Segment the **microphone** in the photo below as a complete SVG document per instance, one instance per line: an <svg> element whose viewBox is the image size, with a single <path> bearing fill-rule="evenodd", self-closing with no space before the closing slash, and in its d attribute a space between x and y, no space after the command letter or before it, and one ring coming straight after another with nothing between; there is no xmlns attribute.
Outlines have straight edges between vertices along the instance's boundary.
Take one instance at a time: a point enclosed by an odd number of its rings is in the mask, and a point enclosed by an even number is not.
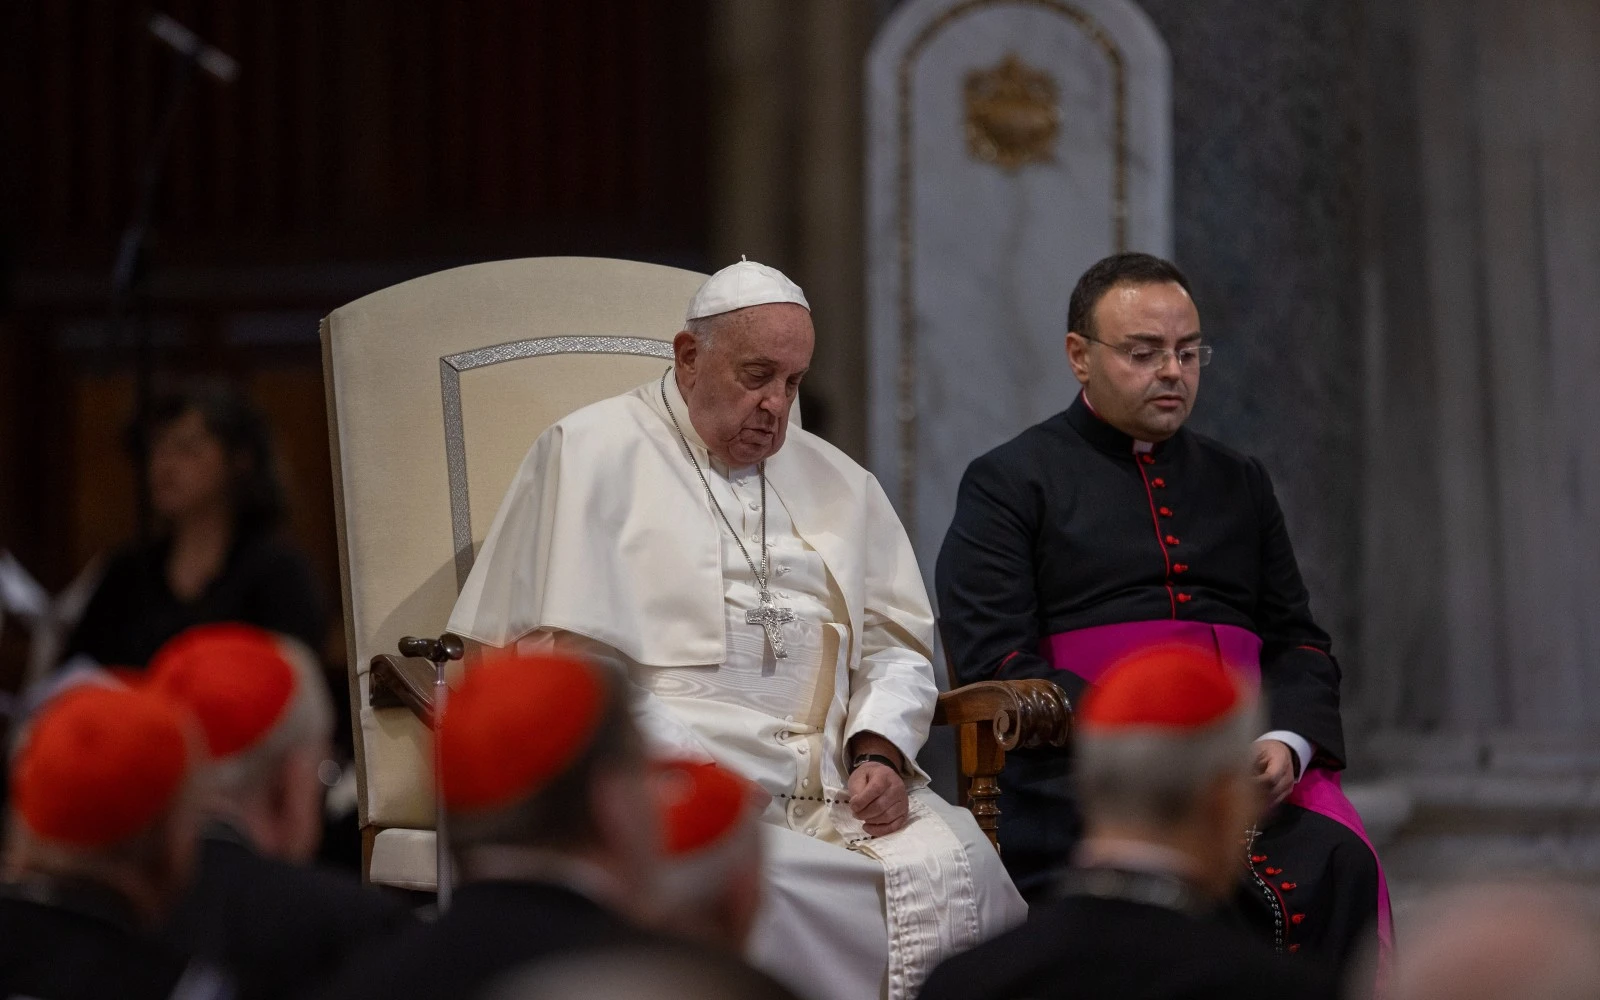
<svg viewBox="0 0 1600 1000"><path fill-rule="evenodd" d="M236 60L200 39L195 33L168 15L159 12L151 15L147 25L149 32L186 58L223 83L232 83L238 73L239 66Z"/></svg>

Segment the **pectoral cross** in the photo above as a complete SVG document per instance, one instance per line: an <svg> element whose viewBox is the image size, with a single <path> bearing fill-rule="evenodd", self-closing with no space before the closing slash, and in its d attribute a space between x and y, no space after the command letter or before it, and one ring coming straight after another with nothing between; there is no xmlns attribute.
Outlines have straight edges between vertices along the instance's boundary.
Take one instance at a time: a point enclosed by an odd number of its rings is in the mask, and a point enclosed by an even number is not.
<svg viewBox="0 0 1600 1000"><path fill-rule="evenodd" d="M796 620L794 612L789 607L780 607L775 604L770 592L762 590L760 594L760 605L746 613L745 619L747 623L762 626L776 658L787 658L786 644L781 624Z"/></svg>

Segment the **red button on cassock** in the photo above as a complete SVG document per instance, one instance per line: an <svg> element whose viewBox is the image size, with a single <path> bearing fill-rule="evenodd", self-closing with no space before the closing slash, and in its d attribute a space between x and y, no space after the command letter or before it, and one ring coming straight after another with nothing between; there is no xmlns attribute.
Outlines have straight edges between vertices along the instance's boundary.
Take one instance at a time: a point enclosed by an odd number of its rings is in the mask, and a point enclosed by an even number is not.
<svg viewBox="0 0 1600 1000"><path fill-rule="evenodd" d="M1157 488L1165 488L1166 484L1163 478L1159 478L1152 479L1152 485Z"/></svg>
<svg viewBox="0 0 1600 1000"><path fill-rule="evenodd" d="M1181 603L1186 603L1192 600L1192 596L1186 593L1179 593L1177 596L1177 600Z"/></svg>
<svg viewBox="0 0 1600 1000"><path fill-rule="evenodd" d="M1306 916L1303 914L1293 914L1290 919L1292 924L1297 925L1302 924Z"/></svg>
<svg viewBox="0 0 1600 1000"><path fill-rule="evenodd" d="M1180 540L1176 537L1171 535L1167 535L1164 540L1167 545L1172 546L1178 545Z"/></svg>
<svg viewBox="0 0 1600 1000"><path fill-rule="evenodd" d="M1189 568L1188 564L1177 563L1173 567L1173 572L1179 574L1186 573Z"/></svg>
<svg viewBox="0 0 1600 1000"><path fill-rule="evenodd" d="M1146 465L1152 465L1155 461L1154 456L1148 453L1145 453L1140 455L1140 460Z"/></svg>
<svg viewBox="0 0 1600 1000"><path fill-rule="evenodd" d="M1164 517L1170 517L1174 515L1171 509L1166 507L1161 507L1159 510L1160 515Z"/></svg>

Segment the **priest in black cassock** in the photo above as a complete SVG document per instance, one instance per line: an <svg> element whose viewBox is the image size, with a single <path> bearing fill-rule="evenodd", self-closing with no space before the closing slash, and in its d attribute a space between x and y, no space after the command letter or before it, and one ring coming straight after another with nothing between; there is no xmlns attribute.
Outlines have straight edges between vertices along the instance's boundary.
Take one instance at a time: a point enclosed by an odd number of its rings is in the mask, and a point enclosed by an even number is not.
<svg viewBox="0 0 1600 1000"><path fill-rule="evenodd" d="M960 485L956 512L937 562L937 593L945 648L959 681L1049 677L1076 698L1123 655L1156 644L1185 644L1219 654L1231 669L1263 688L1269 729L1255 743L1260 781L1272 805L1241 868L1240 913L1282 952L1308 951L1342 962L1376 934L1388 954L1388 906L1380 869L1357 815L1338 786L1345 755L1339 704L1340 671L1326 633L1315 622L1271 481L1261 463L1184 427L1210 355L1186 278L1173 264L1148 255L1127 252L1099 261L1082 276L1070 299L1066 347L1081 393L1065 410L972 462ZM1081 832L1064 753L1034 750L1009 754L1001 782L1003 857L1023 894L1040 895Z"/></svg>
<svg viewBox="0 0 1600 1000"><path fill-rule="evenodd" d="M1087 828L1071 867L1055 876L1053 902L1035 907L1024 925L942 964L929 979L919 1000L1000 1000L1135 997L1145 1000L1290 1000L1336 997L1338 976L1315 961L1289 961L1211 914L1228 898L1237 880L1240 834L1259 814L1261 803L1250 744L1260 725L1259 699L1213 652L1191 647L1160 647L1119 662L1078 706L1074 769Z"/></svg>

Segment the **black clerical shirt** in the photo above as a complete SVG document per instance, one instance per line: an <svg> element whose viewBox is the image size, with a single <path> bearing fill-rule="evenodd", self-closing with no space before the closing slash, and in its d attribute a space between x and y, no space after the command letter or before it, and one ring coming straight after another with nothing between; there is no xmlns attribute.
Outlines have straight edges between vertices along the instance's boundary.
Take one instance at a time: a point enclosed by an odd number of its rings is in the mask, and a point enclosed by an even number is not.
<svg viewBox="0 0 1600 1000"><path fill-rule="evenodd" d="M1298 733L1316 746L1320 765L1342 767L1345 749L1339 712L1339 671L1326 633L1316 625L1270 478L1260 463L1187 428L1141 455L1132 438L1096 417L1081 395L1072 406L972 462L961 482L955 516L937 561L937 584L942 639L957 677L963 683L999 678L1048 677L1077 695L1085 683L1070 671L1056 670L1041 653L1041 642L1051 635L1096 626L1165 619L1242 627L1261 637L1262 682L1272 728Z"/></svg>

